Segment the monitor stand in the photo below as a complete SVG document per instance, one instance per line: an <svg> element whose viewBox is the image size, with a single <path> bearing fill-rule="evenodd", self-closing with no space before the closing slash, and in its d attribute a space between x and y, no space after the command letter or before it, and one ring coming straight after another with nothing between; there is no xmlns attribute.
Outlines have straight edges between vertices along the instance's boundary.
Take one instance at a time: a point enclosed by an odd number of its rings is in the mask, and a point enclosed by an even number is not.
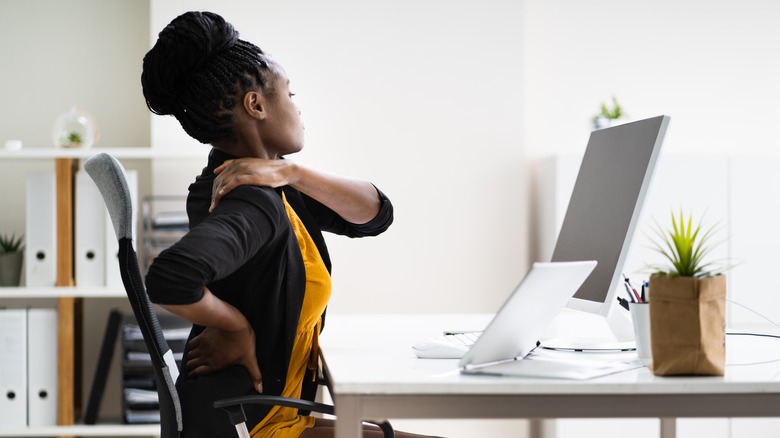
<svg viewBox="0 0 780 438"><path fill-rule="evenodd" d="M614 352L635 350L635 345L633 327L628 311L614 306L607 317L586 312L565 308L557 318L547 336L541 339L541 348L569 351L596 352Z"/></svg>

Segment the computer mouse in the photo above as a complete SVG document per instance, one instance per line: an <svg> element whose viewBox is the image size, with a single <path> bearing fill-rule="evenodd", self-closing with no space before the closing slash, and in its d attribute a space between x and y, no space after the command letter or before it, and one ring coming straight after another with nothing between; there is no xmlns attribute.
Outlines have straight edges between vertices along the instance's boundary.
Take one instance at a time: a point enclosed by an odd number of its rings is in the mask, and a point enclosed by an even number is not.
<svg viewBox="0 0 780 438"><path fill-rule="evenodd" d="M433 359L460 359L470 348L444 339L434 338L416 344L412 346L412 349L418 358Z"/></svg>

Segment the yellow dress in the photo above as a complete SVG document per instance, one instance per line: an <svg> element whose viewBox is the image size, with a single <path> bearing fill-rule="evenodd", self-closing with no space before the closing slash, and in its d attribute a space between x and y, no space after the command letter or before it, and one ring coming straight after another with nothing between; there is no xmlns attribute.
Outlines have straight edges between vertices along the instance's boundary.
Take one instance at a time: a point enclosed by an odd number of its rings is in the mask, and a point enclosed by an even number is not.
<svg viewBox="0 0 780 438"><path fill-rule="evenodd" d="M306 279L305 293L295 340L287 375L285 387L281 395L287 397L300 398L304 376L307 370L316 368L318 349L317 340L321 325L321 316L329 300L331 292L331 281L329 273L312 239L299 218L287 201L283 193L283 200L285 208L299 243L305 267ZM278 406L274 406L265 418L250 431L252 438L297 438L304 430L313 426L314 417L297 415L297 409Z"/></svg>

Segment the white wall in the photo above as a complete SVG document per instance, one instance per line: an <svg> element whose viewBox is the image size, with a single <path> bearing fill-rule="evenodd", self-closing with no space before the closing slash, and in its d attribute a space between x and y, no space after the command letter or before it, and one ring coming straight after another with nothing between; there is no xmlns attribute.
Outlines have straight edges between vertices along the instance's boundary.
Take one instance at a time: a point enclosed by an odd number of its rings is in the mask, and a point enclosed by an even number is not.
<svg viewBox="0 0 780 438"><path fill-rule="evenodd" d="M324 169L370 179L393 199L396 215L394 226L380 238L355 241L342 238L328 239L334 262L334 289L330 313L379 312L493 311L501 303L526 268L526 172L522 146L522 2L502 0L475 3L467 1L409 1L379 2L341 1L256 2L208 1L152 2L153 34L184 10L210 10L222 14L243 36L275 57L286 68L306 125L307 148L295 158ZM152 120L152 135L154 147L188 144L201 148L169 120Z"/></svg>
<svg viewBox="0 0 780 438"><path fill-rule="evenodd" d="M780 97L780 57L777 52L780 30L775 24L780 16L780 4L767 0L725 1L678 1L628 2L617 0L560 0L553 2L526 1L524 58L526 69L526 139L529 151L541 154L550 151L569 151L573 148L584 148L589 117L598 111L600 103L615 94L633 120L664 113L672 116L665 150L677 152L739 152L773 150L777 144L776 125L780 110L776 103Z"/></svg>

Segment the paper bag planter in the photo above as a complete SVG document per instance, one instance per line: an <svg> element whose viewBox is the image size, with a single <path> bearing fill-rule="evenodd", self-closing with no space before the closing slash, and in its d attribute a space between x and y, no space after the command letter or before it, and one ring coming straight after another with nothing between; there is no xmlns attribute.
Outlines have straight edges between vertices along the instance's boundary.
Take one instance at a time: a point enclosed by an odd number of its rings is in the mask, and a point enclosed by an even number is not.
<svg viewBox="0 0 780 438"><path fill-rule="evenodd" d="M650 277L650 317L652 356L653 360L652 369L655 375L724 375L725 365L726 278L724 274L705 278L691 277L674 277L654 275Z"/></svg>

